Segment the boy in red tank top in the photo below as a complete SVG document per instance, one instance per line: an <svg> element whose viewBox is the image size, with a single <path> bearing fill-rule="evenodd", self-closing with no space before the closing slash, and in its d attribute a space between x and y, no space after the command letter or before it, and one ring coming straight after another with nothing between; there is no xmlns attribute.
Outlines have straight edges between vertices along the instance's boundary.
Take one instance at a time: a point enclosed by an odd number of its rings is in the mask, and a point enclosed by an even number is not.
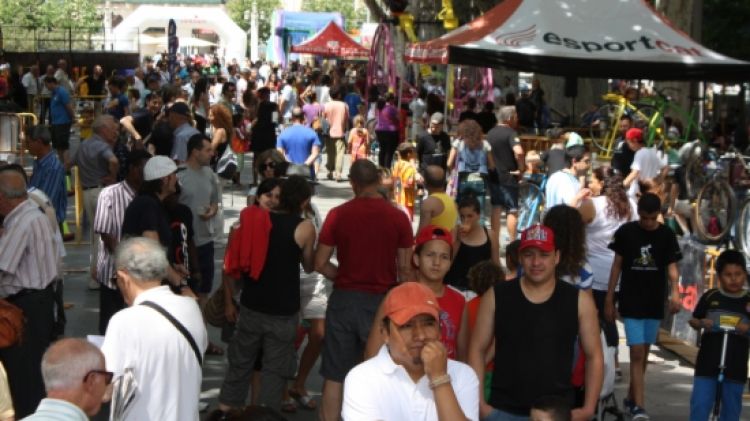
<svg viewBox="0 0 750 421"><path fill-rule="evenodd" d="M441 334L441 341L446 348L449 358L460 361L466 361L466 356L468 349L468 319L466 302L463 294L449 286L444 284L443 279L450 268L452 257L452 234L443 228L433 225L427 225L420 230L415 239L415 246L412 263L416 270L416 281L430 288L437 298L440 307L439 318ZM371 331L366 348L366 359L375 355L384 343L377 325L383 317L382 304L375 318L374 327Z"/></svg>

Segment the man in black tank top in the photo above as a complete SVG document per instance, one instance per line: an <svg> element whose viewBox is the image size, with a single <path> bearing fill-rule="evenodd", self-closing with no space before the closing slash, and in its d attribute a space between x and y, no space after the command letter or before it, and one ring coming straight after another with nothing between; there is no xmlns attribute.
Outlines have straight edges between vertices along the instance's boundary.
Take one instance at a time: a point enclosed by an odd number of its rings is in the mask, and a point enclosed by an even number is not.
<svg viewBox="0 0 750 421"><path fill-rule="evenodd" d="M494 369L489 400L480 402L480 417L486 420L527 420L532 402L544 396L558 396L568 400L573 405L574 389L570 381L579 340L586 358L585 395L583 406L572 411L572 420L584 421L592 418L598 401L603 379L603 361L596 308L590 294L580 292L573 286L555 278L555 267L559 260L559 251L555 244L554 234L550 228L536 224L522 233L519 255L524 274L520 279L497 284L482 297L476 323L469 348L469 363L476 372L479 379L484 379L486 359L485 354L494 337L495 341ZM480 395L483 399L483 386L480 385Z"/></svg>

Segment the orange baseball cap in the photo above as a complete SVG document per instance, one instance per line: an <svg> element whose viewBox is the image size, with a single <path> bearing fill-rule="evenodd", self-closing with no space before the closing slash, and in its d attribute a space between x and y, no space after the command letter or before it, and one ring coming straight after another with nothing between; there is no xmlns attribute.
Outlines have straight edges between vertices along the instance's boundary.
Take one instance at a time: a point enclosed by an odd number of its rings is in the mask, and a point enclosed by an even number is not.
<svg viewBox="0 0 750 421"><path fill-rule="evenodd" d="M439 312L440 308L437 299L434 294L428 287L416 282L406 282L390 290L383 302L384 316L389 318L397 325L402 325L406 323L414 317L421 314L427 314L439 321Z"/></svg>
<svg viewBox="0 0 750 421"><path fill-rule="evenodd" d="M550 228L540 224L535 224L523 231L521 237L521 242L519 247L519 251L532 247L537 248L545 252L550 252L555 250L554 232Z"/></svg>

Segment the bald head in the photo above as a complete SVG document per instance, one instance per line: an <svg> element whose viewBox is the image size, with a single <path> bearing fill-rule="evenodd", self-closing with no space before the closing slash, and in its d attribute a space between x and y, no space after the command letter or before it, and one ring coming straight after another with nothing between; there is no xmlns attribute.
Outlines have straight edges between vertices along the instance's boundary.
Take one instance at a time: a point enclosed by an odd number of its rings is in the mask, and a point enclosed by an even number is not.
<svg viewBox="0 0 750 421"><path fill-rule="evenodd" d="M11 166L7 166L7 167L0 169L0 196L6 200L12 200L21 199L25 200L26 196L26 181L23 175Z"/></svg>
<svg viewBox="0 0 750 421"><path fill-rule="evenodd" d="M446 185L445 172L442 167L435 165L429 165L425 170L424 178L424 182L425 186L428 190L444 190Z"/></svg>
<svg viewBox="0 0 750 421"><path fill-rule="evenodd" d="M380 179L377 168L371 161L362 159L363 160L356 160L350 169L350 181L355 188L363 188L380 184Z"/></svg>
<svg viewBox="0 0 750 421"><path fill-rule="evenodd" d="M304 122L305 116L303 111L302 108L301 108L297 106L293 108L291 113L292 115L292 120L300 122Z"/></svg>

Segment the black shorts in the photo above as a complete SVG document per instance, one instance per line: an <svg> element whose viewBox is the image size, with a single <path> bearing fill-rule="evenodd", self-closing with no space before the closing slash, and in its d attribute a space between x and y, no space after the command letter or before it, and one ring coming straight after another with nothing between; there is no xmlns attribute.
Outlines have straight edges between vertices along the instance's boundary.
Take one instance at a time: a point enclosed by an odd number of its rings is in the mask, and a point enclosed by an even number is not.
<svg viewBox="0 0 750 421"><path fill-rule="evenodd" d="M50 126L51 139L53 147L57 150L68 150L70 147L70 137L71 123L65 124L54 124Z"/></svg>
<svg viewBox="0 0 750 421"><path fill-rule="evenodd" d="M320 373L327 380L343 383L348 372L355 366L361 362L370 330L378 327L373 325L373 319L385 294L377 294L354 291L340 290L336 289L330 296L326 313L325 324L325 334L321 356L322 358Z"/></svg>
<svg viewBox="0 0 750 421"><path fill-rule="evenodd" d="M510 182L500 183L489 182L490 198L490 202L493 207L502 207L509 212L516 212L518 209L519 186L517 182L511 181Z"/></svg>

